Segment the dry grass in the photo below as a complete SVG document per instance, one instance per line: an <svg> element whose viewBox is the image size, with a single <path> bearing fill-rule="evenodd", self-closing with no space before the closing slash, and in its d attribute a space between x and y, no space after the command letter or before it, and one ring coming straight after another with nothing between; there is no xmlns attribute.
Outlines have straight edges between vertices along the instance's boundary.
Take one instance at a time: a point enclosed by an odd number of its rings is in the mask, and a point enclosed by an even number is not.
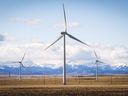
<svg viewBox="0 0 128 96"><path fill-rule="evenodd" d="M52 96L50 95L57 96L128 96L128 76L100 76L98 80L96 82L95 77L68 77L67 80L67 84L66 86L62 85L62 78L60 77L54 77L44 76L46 77L40 76L42 77L32 77L28 79L22 78L22 80L19 80L14 77L8 78L0 78L0 96Z"/></svg>
<svg viewBox="0 0 128 96"><path fill-rule="evenodd" d="M93 87L77 86L72 86L72 87L68 85L68 86L65 87L61 86L54 86L50 87L52 86L40 87L36 87L20 88L8 88L0 90L0 96L52 96L50 95L57 96L127 96L128 94L128 86L127 88L123 88L109 87L95 87L97 86Z"/></svg>
<svg viewBox="0 0 128 96"><path fill-rule="evenodd" d="M95 77L87 76L89 77L68 77L67 80L67 84L70 85L128 85L128 78L127 74L126 76L120 75L122 76L101 76L97 79L99 80L95 80ZM62 85L62 77L56 76L53 77L49 76L44 76L46 77L42 76L38 77L32 76L32 77L27 79L24 77L23 76L21 80L17 79L19 78L13 77L7 78L9 77L3 78L4 77L0 78L0 83L1 87L3 85Z"/></svg>

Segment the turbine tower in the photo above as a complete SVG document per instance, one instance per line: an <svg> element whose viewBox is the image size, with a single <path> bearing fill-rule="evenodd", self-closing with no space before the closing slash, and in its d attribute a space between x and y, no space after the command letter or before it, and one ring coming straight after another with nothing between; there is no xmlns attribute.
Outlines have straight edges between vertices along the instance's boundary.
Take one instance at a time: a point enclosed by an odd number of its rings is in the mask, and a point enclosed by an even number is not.
<svg viewBox="0 0 128 96"><path fill-rule="evenodd" d="M63 71L63 84L66 85L66 35L72 39L73 39L89 47L89 45L85 43L73 36L67 32L67 25L66 14L64 4L63 5L63 9L64 17L64 21L65 25L64 23L65 29L65 30L63 33L62 31L60 37L47 47L44 49L46 50L53 45L63 37L63 45L64 49L63 47L64 52L63 50L64 54L63 52L64 58Z"/></svg>
<svg viewBox="0 0 128 96"><path fill-rule="evenodd" d="M24 59L26 54L26 51L25 51L23 56L21 60L13 62L11 63L19 63L19 80L21 80L21 68L24 67L23 62Z"/></svg>
<svg viewBox="0 0 128 96"><path fill-rule="evenodd" d="M94 49L94 53L96 58L95 62L96 68L96 80L98 80L98 72L99 68L98 64L101 63L105 63L100 60L99 59L98 55L96 53Z"/></svg>

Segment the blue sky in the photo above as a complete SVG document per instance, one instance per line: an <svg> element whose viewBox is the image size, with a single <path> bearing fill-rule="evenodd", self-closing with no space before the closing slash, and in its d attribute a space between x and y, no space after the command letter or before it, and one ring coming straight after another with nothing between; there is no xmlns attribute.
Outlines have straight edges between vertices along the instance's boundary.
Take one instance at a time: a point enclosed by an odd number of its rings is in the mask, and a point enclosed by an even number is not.
<svg viewBox="0 0 128 96"><path fill-rule="evenodd" d="M33 40L39 40L43 42L51 42L55 40L60 34L61 31L64 31L64 29L61 25L64 23L63 17L62 5L63 1L65 4L67 19L68 24L69 22L68 32L73 35L79 38L85 42L95 42L107 44L118 45L123 45L127 46L128 37L128 1L126 0L0 0L0 34L8 34L13 37L17 40L19 41L23 41L27 42Z"/></svg>
<svg viewBox="0 0 128 96"><path fill-rule="evenodd" d="M60 32L64 31L64 19L62 6L63 2L65 5L68 27L68 32L74 36L91 45L95 48L99 57L108 64L115 66L124 65L128 64L128 42L127 44L128 38L128 0L0 0L0 53L1 51L0 58L0 62L20 60L27 47L28 49L27 55L25 59L27 61L31 61L35 64L40 66L51 64L55 64L55 67L60 66L63 62L63 50L62 46L58 46L57 44L51 48L46 52L44 50L48 44L53 42L55 40L60 36ZM90 51L81 44L77 43L70 39L66 39L69 44L67 44L67 63L72 61L72 64L86 64L93 61L95 60L94 56L92 57ZM92 58L90 62L88 58ZM58 44L62 44L62 42Z"/></svg>

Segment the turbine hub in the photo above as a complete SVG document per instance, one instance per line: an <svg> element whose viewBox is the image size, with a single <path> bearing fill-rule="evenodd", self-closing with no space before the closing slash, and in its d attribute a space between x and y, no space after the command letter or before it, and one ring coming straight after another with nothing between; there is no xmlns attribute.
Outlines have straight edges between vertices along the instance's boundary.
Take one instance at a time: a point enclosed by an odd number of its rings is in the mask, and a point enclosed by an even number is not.
<svg viewBox="0 0 128 96"><path fill-rule="evenodd" d="M63 35L67 33L68 32L61 32L61 35Z"/></svg>
<svg viewBox="0 0 128 96"><path fill-rule="evenodd" d="M96 62L99 62L99 60L96 60Z"/></svg>
<svg viewBox="0 0 128 96"><path fill-rule="evenodd" d="M20 60L19 63L22 63Z"/></svg>

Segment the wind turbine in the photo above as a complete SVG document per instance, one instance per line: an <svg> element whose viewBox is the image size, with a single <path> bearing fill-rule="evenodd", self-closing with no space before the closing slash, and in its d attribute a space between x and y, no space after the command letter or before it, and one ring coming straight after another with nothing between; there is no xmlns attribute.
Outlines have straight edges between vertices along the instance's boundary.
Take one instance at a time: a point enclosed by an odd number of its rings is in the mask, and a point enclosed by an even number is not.
<svg viewBox="0 0 128 96"><path fill-rule="evenodd" d="M98 55L96 53L94 49L93 52L94 50L94 54L96 58L95 62L96 68L96 80L98 80L98 72L99 68L98 70L98 64L101 63L105 63L100 60L99 59Z"/></svg>
<svg viewBox="0 0 128 96"><path fill-rule="evenodd" d="M63 45L64 49L63 47L64 52L63 50L64 54L63 52L64 56L64 58L63 62L64 60L63 69L63 84L66 85L66 35L72 39L73 39L89 47L89 45L83 42L75 37L68 33L67 32L67 25L66 14L64 5L63 3L63 8L64 18L64 22L65 30L63 33L62 31L60 37L47 47L44 49L46 50L53 45L63 37Z"/></svg>
<svg viewBox="0 0 128 96"><path fill-rule="evenodd" d="M20 75L19 80L21 80L21 67L24 67L23 62L24 59L26 54L26 52L25 50L23 57L22 56L21 60L13 62L11 63L19 63L19 77Z"/></svg>

